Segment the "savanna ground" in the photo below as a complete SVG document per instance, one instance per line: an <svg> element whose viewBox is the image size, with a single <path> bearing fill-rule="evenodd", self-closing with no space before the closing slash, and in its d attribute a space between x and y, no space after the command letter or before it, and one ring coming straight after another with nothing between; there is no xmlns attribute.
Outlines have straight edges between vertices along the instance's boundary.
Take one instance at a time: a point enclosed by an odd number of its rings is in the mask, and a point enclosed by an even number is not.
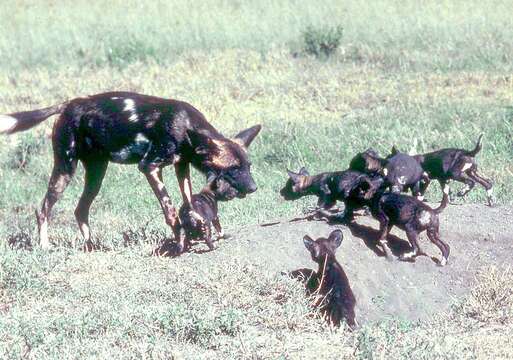
<svg viewBox="0 0 513 360"><path fill-rule="evenodd" d="M82 187L81 169L56 207L50 229L53 251L39 250L33 214L45 192L51 166L50 121L29 132L2 138L0 165L0 358L512 358L513 276L508 265L511 257L513 186L513 26L512 1L450 1L428 2L381 0L370 3L329 1L204 1L193 5L186 1L149 2L127 1L5 1L0 6L0 114L46 106L71 98L111 90L128 90L189 101L202 111L226 136L259 122L265 127L250 149L254 176L260 190L246 198L221 205L222 222L232 238L218 242L218 249L210 253L189 253L175 259L150 257L151 250L169 233L151 190L137 168L112 165L90 215L95 239L105 250L84 255L72 213ZM418 153L445 146L472 148L479 133L485 133L484 148L478 156L481 172L494 179L497 209L483 207L484 191L478 188L442 214L442 235L454 250L448 266L442 269L425 257L416 263L388 263L362 244L362 234L377 228L375 222L359 218L360 230L343 228L346 236L339 254L360 303L356 313L362 326L354 332L328 329L309 304L301 284L281 274L285 271L314 266L302 245L302 235L326 236L330 229L323 223L304 222L261 228L257 224L300 216L315 200L284 202L277 193L285 180L285 169L306 166L312 173L345 168L353 154L370 146L385 154L393 144ZM310 26L322 32L331 27L344 27L339 47L330 57L318 57L304 53L303 32ZM173 172L168 169L166 182L176 204L180 200ZM431 187L427 198L434 203L441 197L437 184ZM205 180L194 173L196 191ZM431 255L440 256L436 249L427 247ZM393 233L404 241L403 232Z"/></svg>

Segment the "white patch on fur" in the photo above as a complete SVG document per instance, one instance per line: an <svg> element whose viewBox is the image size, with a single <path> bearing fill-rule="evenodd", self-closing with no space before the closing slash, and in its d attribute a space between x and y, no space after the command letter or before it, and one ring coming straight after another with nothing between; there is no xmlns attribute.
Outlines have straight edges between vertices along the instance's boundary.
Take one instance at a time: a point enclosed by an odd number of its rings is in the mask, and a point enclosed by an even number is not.
<svg viewBox="0 0 513 360"><path fill-rule="evenodd" d="M449 195L450 190L449 185L445 184L443 189L443 193L447 195Z"/></svg>
<svg viewBox="0 0 513 360"><path fill-rule="evenodd" d="M14 129L15 126L17 125L18 121L17 119L11 116L7 115L0 115L0 134L7 133Z"/></svg>
<svg viewBox="0 0 513 360"><path fill-rule="evenodd" d="M423 172L423 176L426 177L430 176L429 175L427 172Z"/></svg>
<svg viewBox="0 0 513 360"><path fill-rule="evenodd" d="M417 200L422 201L424 200L424 196L423 195L419 195L418 197L417 195Z"/></svg>
<svg viewBox="0 0 513 360"><path fill-rule="evenodd" d="M86 241L89 241L91 237L90 233L90 229L88 225L85 223L79 223L79 228L82 234L82 235Z"/></svg>
<svg viewBox="0 0 513 360"><path fill-rule="evenodd" d="M135 138L134 141L138 143L146 142L150 140L143 134L142 133L138 133Z"/></svg>
<svg viewBox="0 0 513 360"><path fill-rule="evenodd" d="M135 101L131 99L125 99L124 101L125 107L124 105L123 111L126 111L131 113L128 119L131 122L136 122L138 121L138 117L136 111Z"/></svg>
<svg viewBox="0 0 513 360"><path fill-rule="evenodd" d="M416 252L413 250L409 252L403 254L402 257L407 259L412 258L416 255Z"/></svg>
<svg viewBox="0 0 513 360"><path fill-rule="evenodd" d="M39 231L40 243L41 248L46 249L50 248L50 244L48 236L48 224L47 220L43 220L45 221L40 225Z"/></svg>
<svg viewBox="0 0 513 360"><path fill-rule="evenodd" d="M474 165L471 163L465 163L462 168L461 171L463 172L471 168Z"/></svg>
<svg viewBox="0 0 513 360"><path fill-rule="evenodd" d="M430 220L431 220L431 216L429 212L424 210L420 213L419 219L419 223L423 225L425 225L429 224Z"/></svg>
<svg viewBox="0 0 513 360"><path fill-rule="evenodd" d="M121 99L119 97L111 97L112 101L113 100Z"/></svg>
<svg viewBox="0 0 513 360"><path fill-rule="evenodd" d="M470 187L467 183L464 188L463 188L461 192L464 193L468 191L470 191Z"/></svg>
<svg viewBox="0 0 513 360"><path fill-rule="evenodd" d="M388 175L388 171L385 167L383 170L383 175L386 176Z"/></svg>
<svg viewBox="0 0 513 360"><path fill-rule="evenodd" d="M405 185L406 183L406 178L405 176L401 176L398 178L398 182L402 185Z"/></svg>
<svg viewBox="0 0 513 360"><path fill-rule="evenodd" d="M447 260L444 256L440 262L440 266L445 266L447 264Z"/></svg>
<svg viewBox="0 0 513 360"><path fill-rule="evenodd" d="M488 196L492 196L493 192L493 188L491 188L486 191Z"/></svg>

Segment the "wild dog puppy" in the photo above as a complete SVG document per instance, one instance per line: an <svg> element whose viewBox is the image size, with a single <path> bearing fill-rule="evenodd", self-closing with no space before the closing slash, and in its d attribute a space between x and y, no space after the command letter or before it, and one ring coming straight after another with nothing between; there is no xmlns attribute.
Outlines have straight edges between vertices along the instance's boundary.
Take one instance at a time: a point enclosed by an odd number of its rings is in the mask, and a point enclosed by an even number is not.
<svg viewBox="0 0 513 360"><path fill-rule="evenodd" d="M212 233L211 228L213 224L219 239L224 236L218 216L218 201L226 201L233 197L230 193L231 188L226 186L226 182L218 182L218 179L211 181L197 194L192 195L191 203L184 203L179 210L180 227L181 231L181 236L185 236L185 248L189 246L191 240L204 240L211 251L214 249L212 238Z"/></svg>
<svg viewBox="0 0 513 360"><path fill-rule="evenodd" d="M286 200L296 200L304 196L317 196L321 215L330 217L323 210L327 210L331 208L335 205L337 200L344 202L345 206L344 215L342 220L349 222L353 220L355 210L364 206L361 200L361 197L355 196L356 193L366 191L369 183L383 183L380 177L371 177L358 171L354 171L350 170L334 172L327 172L312 176L311 177L304 167L297 173L287 170L289 178L284 186L280 191L281 196Z"/></svg>
<svg viewBox="0 0 513 360"><path fill-rule="evenodd" d="M307 235L304 236L304 244L310 253L312 260L318 264L318 272L314 275L317 286L314 293L318 295L319 300L316 305L321 306L321 310L329 322L338 327L344 318L351 329L354 329L356 325L354 308L356 303L355 297L352 291L347 277L342 267L338 262L335 255L336 250L340 245L343 239L343 233L339 230L334 230L327 239L322 237L314 240Z"/></svg>
<svg viewBox="0 0 513 360"><path fill-rule="evenodd" d="M448 204L448 187L444 187L444 194L441 205L437 209L432 209L421 201L411 196L396 193L386 192L384 187L377 187L369 184L368 189L364 195L364 199L368 202L373 217L379 221L380 225L380 233L378 241L388 259L392 259L392 254L388 245L387 238L392 227L396 226L405 231L408 239L413 249L411 252L401 255L400 260L414 260L416 256L423 253L420 249L417 240L420 233L426 231L428 238L439 248L442 253L442 258L440 265L446 265L450 250L449 246L440 239L439 230L439 220L438 216Z"/></svg>
<svg viewBox="0 0 513 360"><path fill-rule="evenodd" d="M401 192L411 190L412 194L422 199L421 190L422 181L426 181L423 169L413 157L403 153L396 151L387 158L382 158L372 149L369 149L356 155L350 162L350 169L363 172L369 174L378 174L384 177L386 183L390 188L392 192Z"/></svg>
<svg viewBox="0 0 513 360"><path fill-rule="evenodd" d="M53 144L54 164L47 191L37 218L41 246L45 248L50 246L47 233L48 220L51 210L69 183L80 159L85 169L85 187L75 212L76 218L87 248L92 248L91 237L88 219L90 206L100 189L109 162L124 164L137 164L139 169L146 177L163 210L166 222L172 229L177 239L178 216L165 187L162 177L162 168L168 165L174 165L183 201L190 203L192 195L189 168L191 164L201 172L207 175L219 176L219 180L231 188L233 196L242 197L255 191L257 187L251 175L247 149L260 130L260 125L254 126L229 139L219 133L195 107L182 101L166 99L129 92L110 92L79 98L40 110L21 112L0 116L0 132L9 134L25 130L37 125L52 115L60 115L53 128L52 140Z"/></svg>
<svg viewBox="0 0 513 360"><path fill-rule="evenodd" d="M430 180L435 179L439 181L442 188L444 188L448 181L452 180L464 183L466 187L457 193L457 196L462 197L466 195L474 187L476 182L486 189L488 206L492 206L493 201L492 196L492 181L481 176L477 172L477 165L475 157L482 148L482 139L483 135L480 135L473 150L468 150L452 148L446 148L428 153L413 156L428 175L427 183L422 190L423 194L426 190Z"/></svg>

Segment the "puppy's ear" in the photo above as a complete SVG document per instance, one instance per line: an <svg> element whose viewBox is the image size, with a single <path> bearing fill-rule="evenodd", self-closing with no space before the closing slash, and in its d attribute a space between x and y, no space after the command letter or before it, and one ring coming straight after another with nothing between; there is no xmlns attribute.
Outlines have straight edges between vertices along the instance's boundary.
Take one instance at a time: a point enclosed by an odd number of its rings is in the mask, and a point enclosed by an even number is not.
<svg viewBox="0 0 513 360"><path fill-rule="evenodd" d="M303 239L304 244L307 249L314 257L318 255L318 252L317 245L313 239L307 235L305 235Z"/></svg>
<svg viewBox="0 0 513 360"><path fill-rule="evenodd" d="M304 176L308 176L310 175L306 168L304 167L303 167L299 170L299 174Z"/></svg>
<svg viewBox="0 0 513 360"><path fill-rule="evenodd" d="M334 250L338 248L340 245L343 239L343 234L341 230L337 229L332 232L331 233L328 238L328 239L332 245L332 246Z"/></svg>
<svg viewBox="0 0 513 360"><path fill-rule="evenodd" d="M298 174L295 173L289 170L287 170L287 173L289 177L294 183L298 183L300 180L302 175Z"/></svg>
<svg viewBox="0 0 513 360"><path fill-rule="evenodd" d="M261 125L256 125L254 126L242 131L234 137L233 141L241 145L246 148L249 147L252 142L256 136L257 136L261 129Z"/></svg>
<svg viewBox="0 0 513 360"><path fill-rule="evenodd" d="M395 155L399 153L400 152L396 146L397 145L393 145L391 151L391 155Z"/></svg>

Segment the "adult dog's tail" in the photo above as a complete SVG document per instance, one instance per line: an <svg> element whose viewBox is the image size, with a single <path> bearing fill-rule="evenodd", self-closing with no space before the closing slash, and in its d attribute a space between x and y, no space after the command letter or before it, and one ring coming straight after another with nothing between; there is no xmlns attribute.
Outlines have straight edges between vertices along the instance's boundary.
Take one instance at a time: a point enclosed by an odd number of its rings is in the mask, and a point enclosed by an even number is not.
<svg viewBox="0 0 513 360"><path fill-rule="evenodd" d="M45 108L36 110L13 113L8 115L0 115L0 134L11 134L13 133L27 130L39 124L51 116L56 114L60 114L68 103L65 102L60 104Z"/></svg>
<svg viewBox="0 0 513 360"><path fill-rule="evenodd" d="M482 148L482 140L483 134L481 134L478 139L476 145L474 149L470 151L467 151L467 154L472 157L474 157Z"/></svg>

